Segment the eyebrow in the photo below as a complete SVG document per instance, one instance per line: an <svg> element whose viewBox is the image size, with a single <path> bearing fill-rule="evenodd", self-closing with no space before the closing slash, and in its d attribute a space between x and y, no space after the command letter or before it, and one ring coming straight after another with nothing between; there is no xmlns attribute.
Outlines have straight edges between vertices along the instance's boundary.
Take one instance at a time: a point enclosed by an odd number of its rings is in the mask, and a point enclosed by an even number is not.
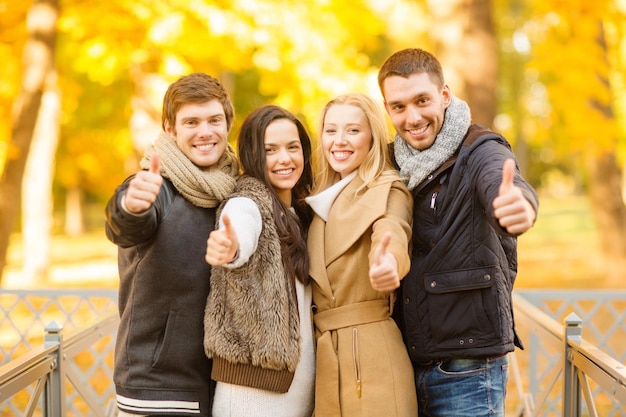
<svg viewBox="0 0 626 417"><path fill-rule="evenodd" d="M191 115L189 116L185 116L181 117L181 120L189 120L200 119L204 119L205 117L195 115ZM223 113L216 113L206 117L206 119L219 118L225 118L225 114Z"/></svg>
<svg viewBox="0 0 626 417"><path fill-rule="evenodd" d="M406 102L411 102L416 100L420 98L421 97L427 96L431 97L431 94L425 91L424 92L420 92L410 97L406 100L401 100L387 101L387 104L390 105L402 104Z"/></svg>
<svg viewBox="0 0 626 417"><path fill-rule="evenodd" d="M297 144L301 144L301 140L299 138L297 139L292 140L288 142L287 141L287 145L291 145L297 143ZM264 142L264 146L278 146L278 144L273 142Z"/></svg>

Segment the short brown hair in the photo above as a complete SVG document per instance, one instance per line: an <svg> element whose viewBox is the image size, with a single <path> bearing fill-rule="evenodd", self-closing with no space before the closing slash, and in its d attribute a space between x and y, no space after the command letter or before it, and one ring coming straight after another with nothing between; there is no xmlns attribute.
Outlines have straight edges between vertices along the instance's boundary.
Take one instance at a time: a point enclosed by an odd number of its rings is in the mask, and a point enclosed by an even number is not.
<svg viewBox="0 0 626 417"><path fill-rule="evenodd" d="M379 87L384 97L383 84L386 79L391 76L400 76L406 78L414 74L427 73L433 82L441 89L444 84L444 77L442 68L440 63L434 55L422 49L416 48L409 48L398 51L387 58L381 67L378 74L378 81Z"/></svg>
<svg viewBox="0 0 626 417"><path fill-rule="evenodd" d="M202 103L217 99L223 106L226 118L227 128L230 132L234 119L234 108L229 95L219 80L204 73L191 73L191 74L181 77L169 86L166 92L163 100L162 121L162 127L166 131L166 120L172 129L175 127L176 115L182 105L189 103Z"/></svg>

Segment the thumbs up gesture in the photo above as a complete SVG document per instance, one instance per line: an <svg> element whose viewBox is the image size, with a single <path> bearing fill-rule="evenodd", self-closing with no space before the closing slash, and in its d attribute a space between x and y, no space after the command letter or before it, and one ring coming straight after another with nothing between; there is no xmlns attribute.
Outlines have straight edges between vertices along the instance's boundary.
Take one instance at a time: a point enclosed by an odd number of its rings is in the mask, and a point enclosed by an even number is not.
<svg viewBox="0 0 626 417"><path fill-rule="evenodd" d="M393 254L387 252L387 248L391 239L391 233L386 233L382 239L374 254L373 261L369 269L369 274L370 282L373 288L378 291L385 292L392 291L399 287L400 283L400 279L398 275L398 268L397 261Z"/></svg>
<svg viewBox="0 0 626 417"><path fill-rule="evenodd" d="M210 233L207 242L207 248L205 258L206 262L213 266L218 266L232 262L237 252L239 246L236 232L232 225L228 215L224 214L222 217L222 221L223 227Z"/></svg>
<svg viewBox="0 0 626 417"><path fill-rule="evenodd" d="M162 185L163 179L160 173L160 160L159 155L155 153L150 160L150 169L147 171L142 170L136 174L134 178L130 181L129 185L124 197L124 205L127 210L132 213L140 213L149 209L156 199Z"/></svg>
<svg viewBox="0 0 626 417"><path fill-rule="evenodd" d="M534 223L536 214L530 202L524 197L520 188L514 185L514 181L516 167L514 159L507 159L504 163L502 173L502 181L499 188L499 194L493 201L494 214L500 225L511 234L520 234L528 230Z"/></svg>

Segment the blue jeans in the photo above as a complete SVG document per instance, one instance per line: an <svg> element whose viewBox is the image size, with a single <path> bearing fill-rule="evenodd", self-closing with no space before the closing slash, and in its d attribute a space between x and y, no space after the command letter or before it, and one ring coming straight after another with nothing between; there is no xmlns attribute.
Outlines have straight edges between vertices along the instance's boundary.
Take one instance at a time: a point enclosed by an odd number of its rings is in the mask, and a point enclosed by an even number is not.
<svg viewBox="0 0 626 417"><path fill-rule="evenodd" d="M415 365L415 378L419 410L419 417L505 417L504 406L508 376L508 355L500 357L485 359L454 359L436 363L427 366Z"/></svg>

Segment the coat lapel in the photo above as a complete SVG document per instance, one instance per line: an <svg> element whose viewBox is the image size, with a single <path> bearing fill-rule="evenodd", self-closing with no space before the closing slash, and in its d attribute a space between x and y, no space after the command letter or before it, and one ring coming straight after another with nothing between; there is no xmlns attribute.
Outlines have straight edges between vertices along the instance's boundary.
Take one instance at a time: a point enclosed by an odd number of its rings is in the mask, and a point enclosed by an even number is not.
<svg viewBox="0 0 626 417"><path fill-rule="evenodd" d="M319 216L315 215L309 228L308 239L307 243L308 247L310 275L313 280L318 284L322 292L326 294L332 294L332 290L327 275L324 251L324 240L326 224Z"/></svg>
<svg viewBox="0 0 626 417"><path fill-rule="evenodd" d="M342 192L337 198L330 212L325 232L325 264L329 265L349 249L357 240L361 238L376 220L385 214L387 205L388 191L392 183L390 182L381 186L377 186L375 191L368 189L356 196L355 191L364 182L357 176ZM382 191L381 187L387 189Z"/></svg>

